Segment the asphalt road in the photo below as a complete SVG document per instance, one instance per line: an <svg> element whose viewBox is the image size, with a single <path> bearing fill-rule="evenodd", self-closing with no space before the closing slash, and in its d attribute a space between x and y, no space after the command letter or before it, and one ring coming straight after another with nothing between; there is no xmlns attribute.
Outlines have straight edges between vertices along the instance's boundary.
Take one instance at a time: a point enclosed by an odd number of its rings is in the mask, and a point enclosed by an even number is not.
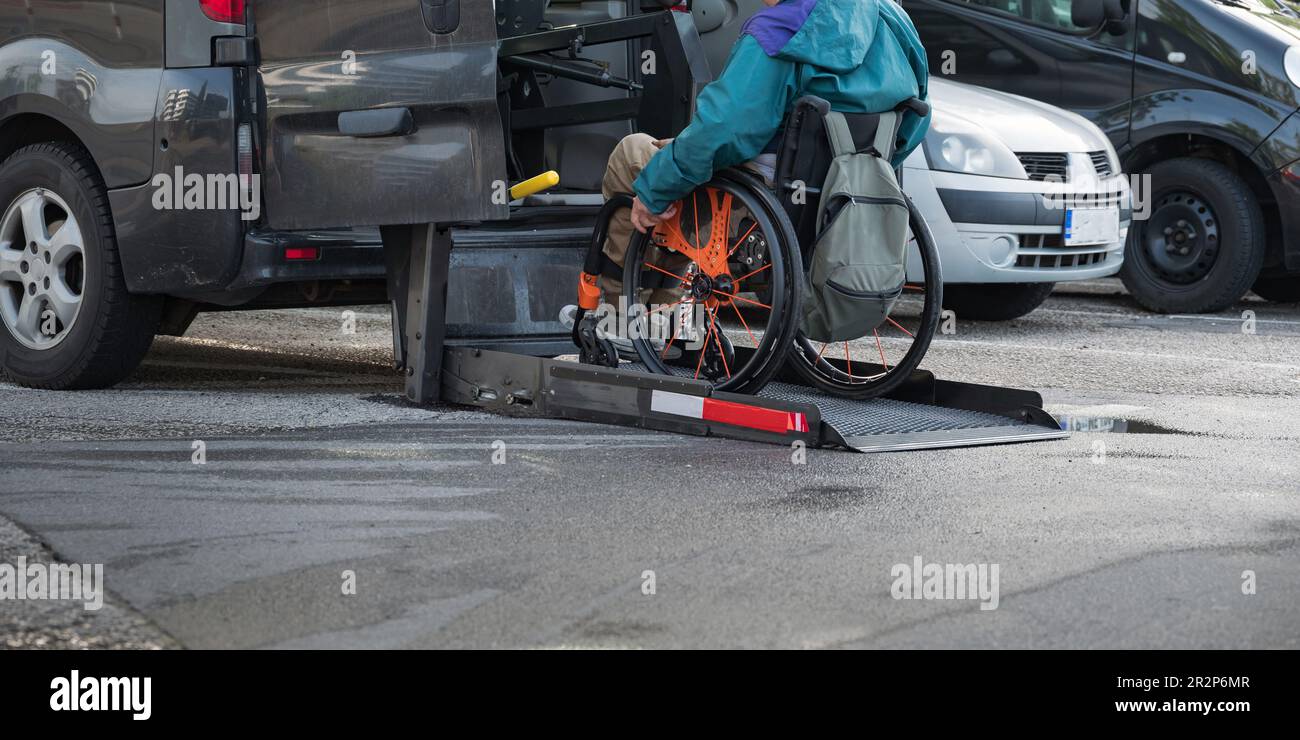
<svg viewBox="0 0 1300 740"><path fill-rule="evenodd" d="M1111 281L1062 287L1043 309L1009 325L957 321L957 334L938 338L925 365L943 378L1039 389L1052 412L1077 419L1124 418L1143 433L1078 432L1068 440L1014 446L872 455L810 450L806 465L795 465L784 448L557 421L532 421L463 410L408 407L388 363L387 315L360 308L355 335L341 334L340 310L202 315L185 339L160 339L142 369L115 391L56 394L0 385L0 404L8 420L0 449L0 516L0 553L104 564L112 601L93 615L65 603L0 601L0 640L26 646L105 645L169 647L1300 647L1300 310L1252 300L1215 317L1162 317L1140 312ZM922 562L999 566L998 608L981 610L979 600L894 599L894 567ZM1240 331L1245 310L1255 313L1255 334ZM194 465L194 441L203 441L206 463ZM341 593L348 572L355 575L356 594ZM1255 594L1243 594L1246 572L1254 572ZM654 594L644 594L645 571L654 571Z"/></svg>

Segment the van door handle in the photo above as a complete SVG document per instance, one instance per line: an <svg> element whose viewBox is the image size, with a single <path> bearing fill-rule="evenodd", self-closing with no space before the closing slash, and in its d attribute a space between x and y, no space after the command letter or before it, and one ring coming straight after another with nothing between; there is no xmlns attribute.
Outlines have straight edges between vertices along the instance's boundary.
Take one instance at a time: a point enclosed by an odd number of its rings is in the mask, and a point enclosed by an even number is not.
<svg viewBox="0 0 1300 740"><path fill-rule="evenodd" d="M454 32L459 26L460 15L459 10L459 0L420 0L422 12L426 26L432 32L436 34L448 34Z"/></svg>
<svg viewBox="0 0 1300 740"><path fill-rule="evenodd" d="M356 137L374 137L403 136L414 132L415 128L413 116L408 107L341 112L338 116L338 129L341 134Z"/></svg>

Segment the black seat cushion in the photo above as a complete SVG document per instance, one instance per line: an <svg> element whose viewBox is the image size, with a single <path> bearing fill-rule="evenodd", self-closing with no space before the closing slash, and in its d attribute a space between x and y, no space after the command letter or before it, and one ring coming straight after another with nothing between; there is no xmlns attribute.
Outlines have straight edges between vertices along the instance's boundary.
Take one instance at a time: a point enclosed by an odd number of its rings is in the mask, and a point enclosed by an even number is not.
<svg viewBox="0 0 1300 740"><path fill-rule="evenodd" d="M778 152L774 185L777 195L790 218L801 245L811 245L816 234L816 217L820 200L820 189L825 179L833 156L820 107L825 107L825 102L818 99L801 98L787 117ZM879 114L844 114L857 150L864 151L873 145L880 120ZM805 263L811 258L810 250L804 248ZM803 192L803 203L795 202L798 192Z"/></svg>

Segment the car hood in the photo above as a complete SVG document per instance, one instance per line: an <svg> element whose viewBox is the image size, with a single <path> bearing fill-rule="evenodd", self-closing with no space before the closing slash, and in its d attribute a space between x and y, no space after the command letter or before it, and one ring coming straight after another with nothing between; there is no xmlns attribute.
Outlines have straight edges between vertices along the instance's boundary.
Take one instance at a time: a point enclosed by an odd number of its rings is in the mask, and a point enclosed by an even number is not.
<svg viewBox="0 0 1300 740"><path fill-rule="evenodd" d="M930 81L930 101L937 119L957 119L969 126L979 127L995 135L1015 152L1092 152L1106 149L1108 145L1105 135L1096 126L1079 115L1042 102L994 90L933 77Z"/></svg>

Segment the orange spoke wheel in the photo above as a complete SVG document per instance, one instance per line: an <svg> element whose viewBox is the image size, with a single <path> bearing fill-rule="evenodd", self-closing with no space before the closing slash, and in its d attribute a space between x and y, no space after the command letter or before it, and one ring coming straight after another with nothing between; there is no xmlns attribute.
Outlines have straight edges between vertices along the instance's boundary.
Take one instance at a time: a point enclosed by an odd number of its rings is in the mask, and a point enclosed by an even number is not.
<svg viewBox="0 0 1300 740"><path fill-rule="evenodd" d="M780 368L793 341L803 280L802 263L789 220L760 180L745 172L728 169L678 202L676 213L647 234L634 232L624 265L624 293L629 299L628 333L641 361L650 371L710 382L718 390L756 394Z"/></svg>

